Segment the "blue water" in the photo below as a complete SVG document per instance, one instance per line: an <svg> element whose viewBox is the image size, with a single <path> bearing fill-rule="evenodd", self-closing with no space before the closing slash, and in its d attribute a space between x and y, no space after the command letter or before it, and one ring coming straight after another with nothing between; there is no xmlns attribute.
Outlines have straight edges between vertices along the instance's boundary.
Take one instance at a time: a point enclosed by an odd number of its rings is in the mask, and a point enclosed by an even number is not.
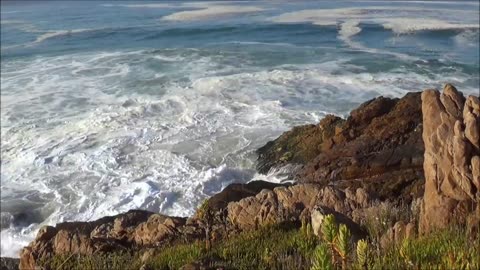
<svg viewBox="0 0 480 270"><path fill-rule="evenodd" d="M466 94L479 94L479 1L356 1L294 2L252 1L230 2L18 1L1 1L1 256L18 256L19 248L31 241L41 225L74 220L90 220L136 208L183 216L191 214L200 202L232 182L246 182L252 179L283 180L275 171L265 175L256 175L254 150L293 126L317 121L329 113L345 116L362 102L379 95L399 97L410 91L420 91L427 88L441 88L444 83L451 82Z"/></svg>

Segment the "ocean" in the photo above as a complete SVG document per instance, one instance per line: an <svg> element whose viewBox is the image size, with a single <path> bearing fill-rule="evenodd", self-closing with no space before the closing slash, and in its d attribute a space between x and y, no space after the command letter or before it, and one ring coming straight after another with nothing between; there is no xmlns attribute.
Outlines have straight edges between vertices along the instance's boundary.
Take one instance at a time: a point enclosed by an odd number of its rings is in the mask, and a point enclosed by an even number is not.
<svg viewBox="0 0 480 270"><path fill-rule="evenodd" d="M317 122L328 113L346 117L350 111L364 101L379 96L400 97L408 92L440 87L448 81L464 93L479 95L479 1L241 1L237 2L51 1L1 1L1 256L18 257L19 249L31 241L40 227L67 221L88 221L134 209L144 209L169 215L188 216L205 199L232 183L259 179L277 182L290 180L275 170L261 176L255 172L255 150L294 126Z"/></svg>

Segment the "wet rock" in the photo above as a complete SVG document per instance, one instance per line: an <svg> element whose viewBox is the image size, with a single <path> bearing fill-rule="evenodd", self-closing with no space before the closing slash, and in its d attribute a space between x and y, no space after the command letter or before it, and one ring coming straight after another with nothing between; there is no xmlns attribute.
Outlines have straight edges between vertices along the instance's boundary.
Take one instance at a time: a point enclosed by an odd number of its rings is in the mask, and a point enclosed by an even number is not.
<svg viewBox="0 0 480 270"><path fill-rule="evenodd" d="M425 186L425 192L420 217L420 232L425 233L440 228L444 228L453 223L466 224L468 220L478 215L478 203L480 199L479 189L480 185L479 159L480 153L479 149L480 115L480 103L478 97L470 96L466 99L453 85L446 84L442 94L435 90L427 90L423 92L422 97L423 123L424 123L423 138L425 145L425 157L424 168L426 181Z"/></svg>

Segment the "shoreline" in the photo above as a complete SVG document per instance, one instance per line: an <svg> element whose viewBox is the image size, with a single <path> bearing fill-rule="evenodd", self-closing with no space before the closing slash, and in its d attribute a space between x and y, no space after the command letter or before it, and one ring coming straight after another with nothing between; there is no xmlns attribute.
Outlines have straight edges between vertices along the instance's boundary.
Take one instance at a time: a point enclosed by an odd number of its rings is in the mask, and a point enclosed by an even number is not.
<svg viewBox="0 0 480 270"><path fill-rule="evenodd" d="M424 234L435 228L443 228L454 220L438 216L428 208L451 210L441 201L435 207L423 202L425 196L434 196L428 183L439 180L432 175L424 158L424 151L440 158L448 158L432 146L425 132L434 133L439 118L438 114L442 110L453 117L447 124L453 127L456 118L464 121L465 142L474 151L458 153L473 161L473 170L458 179L472 183L473 191L477 188L477 150L475 129L480 122L479 100L472 96L465 98L452 85L446 84L442 95L432 90L408 94L400 99L379 97L364 103L350 113L346 120L329 115L317 124L296 127L258 149L259 159L257 169L260 173L287 165L299 165L294 173L297 183L286 185L255 181L244 184L232 184L206 201L193 216L185 218L173 217L137 210L90 222L70 222L44 227L40 230L35 241L21 252L20 268L25 269L36 264L40 258L47 258L56 254L81 254L85 255L122 249L138 250L208 240L208 245L272 224L278 224L288 221L295 227L301 222L313 223L318 207L325 207L338 218L349 224L360 224L371 206L384 203L403 204L408 206L419 205L418 217L405 223L402 227ZM451 211L457 222L472 226L472 220L480 218L474 207L461 217ZM446 132L442 135L447 143L458 138ZM458 205L475 202L468 198L458 200ZM441 99L443 105L432 108L433 104ZM459 128L455 123L456 135ZM425 216L431 221L425 222Z"/></svg>

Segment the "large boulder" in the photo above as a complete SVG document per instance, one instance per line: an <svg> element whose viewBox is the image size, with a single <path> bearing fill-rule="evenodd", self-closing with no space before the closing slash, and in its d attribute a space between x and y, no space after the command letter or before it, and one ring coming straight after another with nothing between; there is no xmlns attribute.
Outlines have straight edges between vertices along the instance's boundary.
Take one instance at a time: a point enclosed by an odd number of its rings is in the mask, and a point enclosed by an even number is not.
<svg viewBox="0 0 480 270"><path fill-rule="evenodd" d="M131 210L129 212L89 222L72 222L60 223L55 226L46 226L40 229L35 240L21 251L20 269L34 269L40 260L58 254L80 254L87 255L99 252L109 252L118 250L155 247L176 241L203 239L204 235L195 215L189 219L176 217L172 217L141 210ZM221 192L211 197L208 201L209 208L216 215L225 214L228 203L237 202L246 197L254 196L263 190L270 190L276 187L284 187L289 185L271 183L263 181L254 181L246 184L231 184ZM220 231L220 235L225 235L226 224L221 224L221 218L216 218L213 232Z"/></svg>
<svg viewBox="0 0 480 270"><path fill-rule="evenodd" d="M423 124L423 138L425 145L425 156L424 169L426 178L424 195L420 218L420 232L426 233L439 228L444 228L453 223L477 225L480 218L479 206L480 194L480 144L479 140L480 126L480 103L478 97L472 96L466 98L451 85L447 84L444 89L442 94L435 90L427 90L422 93Z"/></svg>
<svg viewBox="0 0 480 270"><path fill-rule="evenodd" d="M315 235L320 236L322 235L322 230L321 230L324 220L327 215L333 215L337 224L345 224L351 233L353 241L356 242L361 239L367 238L367 232L357 223L347 216L330 208L321 205L317 205L311 212L311 222L313 231Z"/></svg>
<svg viewBox="0 0 480 270"><path fill-rule="evenodd" d="M180 233L178 228L185 224L185 218L171 217L158 214L154 214L149 217L147 221L137 225L133 234L134 238L134 242L138 245L157 245L163 242L164 240L174 236Z"/></svg>
<svg viewBox="0 0 480 270"><path fill-rule="evenodd" d="M345 120L332 115L325 117L319 124L296 127L282 135L277 139L268 143L257 151L259 155L257 169L264 174L271 169L293 164L304 164L294 172L296 180L303 183L318 183L324 186L332 183L341 188L353 187L357 188L361 187L372 194L376 194L383 199L390 198L394 196L406 202L422 196L424 179L423 172L423 155L421 97L421 93L409 93L400 99L394 98L379 97L366 102L351 112L350 116Z"/></svg>
<svg viewBox="0 0 480 270"><path fill-rule="evenodd" d="M351 112L350 116L335 135L329 141L329 147L323 145L323 151L300 170L297 177L300 182L316 182L324 185L332 183L339 187L362 187L369 193L378 195L382 199L396 197L405 201L409 201L422 195L423 191L423 156L424 148L421 136L422 132L421 103L420 93L409 93L400 99L393 99L380 97L367 102Z"/></svg>
<svg viewBox="0 0 480 270"><path fill-rule="evenodd" d="M358 208L365 207L371 203L371 198L361 189L353 190L349 189L345 190L341 190L331 186L323 187L317 184L299 184L288 187L278 187L272 190L263 190L255 196L245 198L237 202L232 202L228 204L228 219L231 224L238 229L243 230L255 229L260 226L285 222L296 222L310 216L311 210L316 206L321 205L329 208L344 215L351 215L352 211Z"/></svg>
<svg viewBox="0 0 480 270"><path fill-rule="evenodd" d="M277 187L284 186L288 186L288 184L280 184L257 180L259 181L252 181L246 184L240 183L234 183L229 185L224 189L220 192L214 195L208 199L208 205L212 210L217 211L224 208L231 202L235 202L250 196L254 196L264 189L271 190Z"/></svg>
<svg viewBox="0 0 480 270"><path fill-rule="evenodd" d="M256 151L258 155L257 171L265 174L272 168L277 168L287 164L304 164L316 157L322 150L322 144L329 145L330 139L345 121L339 117L332 115L328 115L316 125L313 124L295 127L291 130L284 133L280 137L273 141L268 142L267 144Z"/></svg>

